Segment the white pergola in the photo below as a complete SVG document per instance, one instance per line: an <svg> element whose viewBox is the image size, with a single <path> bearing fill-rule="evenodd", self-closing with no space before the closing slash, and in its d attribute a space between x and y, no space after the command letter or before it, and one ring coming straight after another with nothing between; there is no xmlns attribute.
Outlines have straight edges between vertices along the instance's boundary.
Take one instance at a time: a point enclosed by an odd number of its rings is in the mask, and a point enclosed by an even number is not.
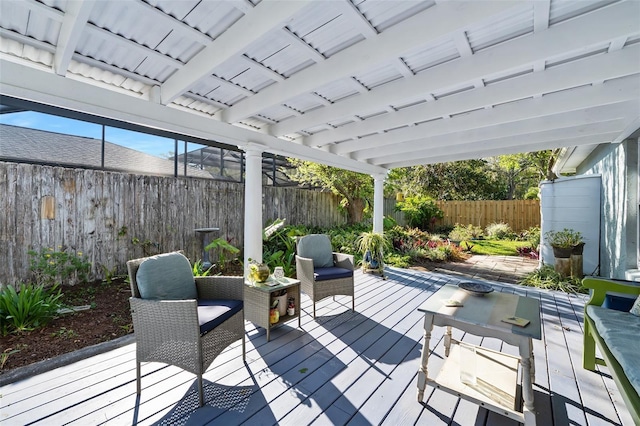
<svg viewBox="0 0 640 426"><path fill-rule="evenodd" d="M374 230L382 231L382 187L387 171L393 168L563 147L591 148L602 142L619 143L640 127L640 1L546 0L527 1L275 0L98 0L1 0L0 5L0 94L132 123L239 146L247 153L246 188L245 258L261 259L261 199L260 160L262 151L305 159L372 175L375 180Z"/></svg>

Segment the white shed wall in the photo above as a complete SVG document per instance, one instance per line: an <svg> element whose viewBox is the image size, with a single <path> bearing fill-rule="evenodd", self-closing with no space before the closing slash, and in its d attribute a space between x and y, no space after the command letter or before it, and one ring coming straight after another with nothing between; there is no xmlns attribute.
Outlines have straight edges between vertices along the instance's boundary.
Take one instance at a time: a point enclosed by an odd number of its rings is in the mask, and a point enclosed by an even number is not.
<svg viewBox="0 0 640 426"><path fill-rule="evenodd" d="M545 234L552 230L556 231L569 228L582 233L585 243L583 258L583 272L590 275L598 272L599 263L601 194L601 177L596 175L562 178L552 181L545 181L540 184L541 190L541 260L542 264L555 265L555 260L552 249L545 241Z"/></svg>

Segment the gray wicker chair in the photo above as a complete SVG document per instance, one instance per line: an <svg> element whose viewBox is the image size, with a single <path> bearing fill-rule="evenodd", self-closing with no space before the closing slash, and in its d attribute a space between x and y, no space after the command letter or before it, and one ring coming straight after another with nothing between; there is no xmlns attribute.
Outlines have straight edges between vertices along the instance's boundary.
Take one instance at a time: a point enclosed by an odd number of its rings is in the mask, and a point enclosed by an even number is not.
<svg viewBox="0 0 640 426"><path fill-rule="evenodd" d="M313 305L313 317L316 318L316 302L330 296L345 295L352 297L352 310L355 310L354 283L354 261L352 255L332 251L330 239L326 234L311 234L298 238L296 252L296 259L297 277L301 283L301 291L311 298Z"/></svg>
<svg viewBox="0 0 640 426"><path fill-rule="evenodd" d="M233 342L242 339L243 361L246 353L243 300L244 288L243 278L218 276L192 278L195 282L197 297L181 300L161 300L145 298L149 287L142 287L139 274L142 263L150 259L157 259L163 256L181 254L173 253L151 257L131 260L127 264L132 294L130 303L136 340L137 394L141 393L141 362L160 362L177 366L189 372L196 374L198 379L198 393L200 406L204 405L203 384L203 374L221 352ZM156 273L156 282L171 279L172 271L161 276ZM157 285L170 285L166 282Z"/></svg>

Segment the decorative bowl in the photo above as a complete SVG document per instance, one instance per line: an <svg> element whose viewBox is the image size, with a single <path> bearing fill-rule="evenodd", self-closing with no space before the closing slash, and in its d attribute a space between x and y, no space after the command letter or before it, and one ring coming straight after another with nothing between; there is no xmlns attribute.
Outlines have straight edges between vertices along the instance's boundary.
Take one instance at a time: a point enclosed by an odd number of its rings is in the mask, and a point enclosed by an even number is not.
<svg viewBox="0 0 640 426"><path fill-rule="evenodd" d="M474 296L484 296L484 295L494 291L494 289L489 285L483 283L467 282L462 282L458 284L458 287Z"/></svg>

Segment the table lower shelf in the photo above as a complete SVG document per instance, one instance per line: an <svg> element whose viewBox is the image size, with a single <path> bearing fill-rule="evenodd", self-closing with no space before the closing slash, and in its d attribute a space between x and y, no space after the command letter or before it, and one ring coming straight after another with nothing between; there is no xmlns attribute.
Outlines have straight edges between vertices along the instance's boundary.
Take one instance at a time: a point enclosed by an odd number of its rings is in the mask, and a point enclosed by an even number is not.
<svg viewBox="0 0 640 426"><path fill-rule="evenodd" d="M523 422L521 387L518 383L518 372L521 358L473 345L466 345L475 349L475 368L476 384L469 384L461 382L461 364L465 364L467 370L473 367L473 360L469 358L464 358L461 363L461 345L456 342L451 345L450 353L435 379L427 378L427 383L444 391L473 402L489 410L519 421Z"/></svg>

